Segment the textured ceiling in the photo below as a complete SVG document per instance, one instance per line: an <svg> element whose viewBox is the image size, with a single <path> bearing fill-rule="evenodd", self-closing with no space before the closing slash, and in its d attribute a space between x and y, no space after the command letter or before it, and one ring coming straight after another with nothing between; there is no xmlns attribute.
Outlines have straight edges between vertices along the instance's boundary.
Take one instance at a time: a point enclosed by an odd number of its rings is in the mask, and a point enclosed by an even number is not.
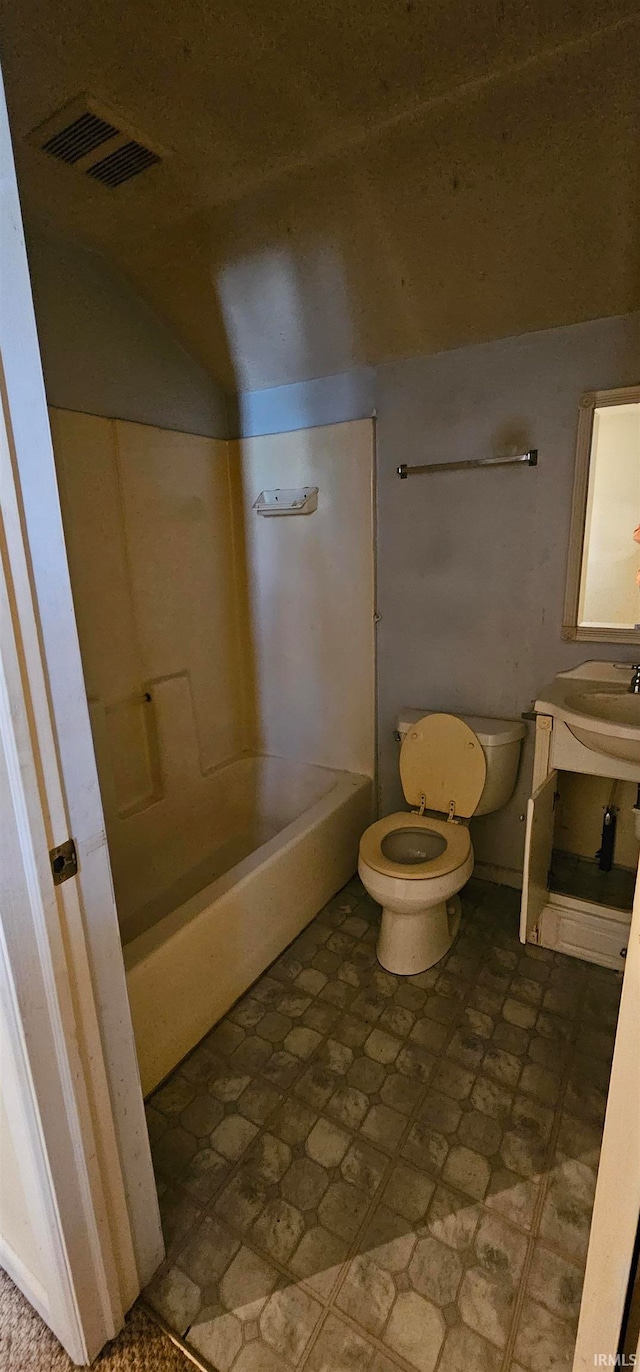
<svg viewBox="0 0 640 1372"><path fill-rule="evenodd" d="M637 0L475 0L329 0L325 3L276 0L220 6L197 0L172 5L156 0L25 0L5 10L0 31L1 52L25 209L105 253L227 389L268 386L387 359L640 307L640 32ZM26 144L31 129L83 89L102 100L152 141L172 151L163 165L112 192Z"/></svg>

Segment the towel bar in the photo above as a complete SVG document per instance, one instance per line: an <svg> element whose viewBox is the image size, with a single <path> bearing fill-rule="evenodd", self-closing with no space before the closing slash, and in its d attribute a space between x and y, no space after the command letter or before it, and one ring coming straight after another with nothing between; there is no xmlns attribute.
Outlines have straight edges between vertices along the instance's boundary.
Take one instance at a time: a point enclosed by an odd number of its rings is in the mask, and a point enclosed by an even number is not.
<svg viewBox="0 0 640 1372"><path fill-rule="evenodd" d="M397 474L401 479L406 479L409 475L428 474L439 472L467 470L490 466L499 466L517 464L526 464L530 466L536 466L538 462L538 449L532 449L526 453L508 457L498 457L420 465L408 466L404 463L396 468Z"/></svg>

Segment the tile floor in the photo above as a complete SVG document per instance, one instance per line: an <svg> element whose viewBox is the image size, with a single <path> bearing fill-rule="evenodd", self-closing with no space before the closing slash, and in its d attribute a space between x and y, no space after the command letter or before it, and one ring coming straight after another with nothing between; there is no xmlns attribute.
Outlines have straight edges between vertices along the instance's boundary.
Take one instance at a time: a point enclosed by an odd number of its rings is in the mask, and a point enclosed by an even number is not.
<svg viewBox="0 0 640 1372"><path fill-rule="evenodd" d="M571 1365L621 981L619 974L518 943L516 891L472 881L464 891L462 930L446 959L425 974L403 979L384 972L374 957L379 911L355 879L338 894L148 1102L148 1119L169 1256L145 1294L147 1300L215 1372L524 1372L568 1372Z"/></svg>

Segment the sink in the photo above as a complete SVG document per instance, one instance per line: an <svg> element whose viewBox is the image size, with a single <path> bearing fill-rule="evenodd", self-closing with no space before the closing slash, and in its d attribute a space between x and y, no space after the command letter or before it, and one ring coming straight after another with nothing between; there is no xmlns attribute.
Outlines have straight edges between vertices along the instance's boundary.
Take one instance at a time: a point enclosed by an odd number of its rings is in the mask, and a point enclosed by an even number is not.
<svg viewBox="0 0 640 1372"><path fill-rule="evenodd" d="M574 696L568 694L567 703L570 708L589 717L605 719L618 724L640 727L640 695L630 694L623 688L604 691L581 692Z"/></svg>
<svg viewBox="0 0 640 1372"><path fill-rule="evenodd" d="M611 663L587 663L571 672L560 674L536 702L536 710L553 714L564 721L573 735L592 751L640 765L640 695L629 693L627 688L631 672L631 667L617 668Z"/></svg>

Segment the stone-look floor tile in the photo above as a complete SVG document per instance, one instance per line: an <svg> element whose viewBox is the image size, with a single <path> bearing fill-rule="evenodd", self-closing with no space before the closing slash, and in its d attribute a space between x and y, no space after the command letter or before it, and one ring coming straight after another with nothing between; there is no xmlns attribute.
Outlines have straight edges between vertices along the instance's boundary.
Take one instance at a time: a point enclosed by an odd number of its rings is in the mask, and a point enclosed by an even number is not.
<svg viewBox="0 0 640 1372"><path fill-rule="evenodd" d="M447 1050L447 1057L474 1072L478 1069L487 1047L486 1038L475 1033L470 1028L460 1028L454 1032Z"/></svg>
<svg viewBox="0 0 640 1372"><path fill-rule="evenodd" d="M288 1263L290 1271L300 1278L322 1298L327 1300L339 1276L348 1251L348 1243L330 1232L321 1225L317 1225L307 1230Z"/></svg>
<svg viewBox="0 0 640 1372"><path fill-rule="evenodd" d="M353 1086L345 1085L337 1088L326 1102L326 1110L350 1130L358 1130L371 1105L368 1096Z"/></svg>
<svg viewBox="0 0 640 1372"><path fill-rule="evenodd" d="M433 1053L438 1053L444 1048L450 1031L448 1025L438 1023L433 1018L425 1017L417 1019L409 1035L409 1042L418 1044Z"/></svg>
<svg viewBox="0 0 640 1372"><path fill-rule="evenodd" d="M474 1108L499 1121L503 1121L508 1118L512 1107L513 1099L513 1093L490 1078L481 1075L476 1078L471 1091L470 1101Z"/></svg>
<svg viewBox="0 0 640 1372"><path fill-rule="evenodd" d="M502 1359L501 1352L464 1324L460 1324L449 1331L446 1337L442 1354L438 1367L438 1372L500 1372Z"/></svg>
<svg viewBox="0 0 640 1372"><path fill-rule="evenodd" d="M195 1136L179 1125L172 1125L164 1133L152 1149L154 1169L170 1180L177 1178L190 1158L198 1151L199 1143Z"/></svg>
<svg viewBox="0 0 640 1372"><path fill-rule="evenodd" d="M246 1088L238 1099L237 1108L239 1113L257 1125L263 1125L270 1117L283 1099L283 1094L274 1087L255 1081Z"/></svg>
<svg viewBox="0 0 640 1372"><path fill-rule="evenodd" d="M418 1120L425 1123L442 1133L448 1136L452 1134L457 1130L462 1118L462 1108L454 1099L436 1090L429 1088L420 1107L418 1114Z"/></svg>
<svg viewBox="0 0 640 1372"><path fill-rule="evenodd" d="M309 1158L296 1158L280 1182L280 1191L286 1200L303 1212L314 1209L329 1185L329 1176L324 1168Z"/></svg>
<svg viewBox="0 0 640 1372"><path fill-rule="evenodd" d="M602 1132L599 1127L563 1113L561 1117L557 1141L557 1149L561 1157L573 1159L584 1164L594 1170L598 1168L602 1137Z"/></svg>
<svg viewBox="0 0 640 1372"><path fill-rule="evenodd" d="M526 1030L533 1029L537 1016L536 1008L520 1001L508 997L505 1001L502 1010L502 1014L507 1023Z"/></svg>
<svg viewBox="0 0 640 1372"><path fill-rule="evenodd" d="M532 1226L539 1188L533 1180L523 1178L503 1167L499 1167L492 1171L488 1190L483 1201L486 1207L502 1214L504 1218L523 1228L528 1229Z"/></svg>
<svg viewBox="0 0 640 1372"><path fill-rule="evenodd" d="M305 1219L300 1210L281 1197L275 1197L268 1201L263 1210L258 1215L250 1231L250 1237L253 1243L277 1262L285 1265L305 1232Z"/></svg>
<svg viewBox="0 0 640 1372"><path fill-rule="evenodd" d="M323 1307L300 1286L293 1284L276 1290L268 1300L260 1316L260 1332L265 1343L284 1359L285 1363L294 1367L298 1365L323 1312Z"/></svg>
<svg viewBox="0 0 640 1372"><path fill-rule="evenodd" d="M532 1299L545 1306L554 1314L576 1326L579 1315L584 1274L581 1268L567 1261L540 1243L536 1243L527 1281L527 1293Z"/></svg>
<svg viewBox="0 0 640 1372"><path fill-rule="evenodd" d="M424 1220L434 1192L434 1182L423 1173L400 1162L394 1166L385 1186L382 1197L384 1204L407 1220L418 1224Z"/></svg>
<svg viewBox="0 0 640 1372"><path fill-rule="evenodd" d="M145 1291L145 1298L173 1330L183 1335L195 1318L201 1305L201 1288L177 1267L173 1265L157 1282L153 1282Z"/></svg>
<svg viewBox="0 0 640 1372"><path fill-rule="evenodd" d="M443 1167L443 1179L452 1186L477 1199L482 1200L487 1190L490 1176L490 1168L487 1159L475 1151L463 1146L456 1146L450 1150Z"/></svg>
<svg viewBox="0 0 640 1372"><path fill-rule="evenodd" d="M471 1110L464 1113L457 1131L457 1137L460 1143L487 1157L491 1157L498 1149L502 1136L502 1129L500 1124L490 1116L478 1111Z"/></svg>
<svg viewBox="0 0 640 1372"><path fill-rule="evenodd" d="M192 1280L204 1290L214 1281L221 1277L241 1246L241 1238L213 1216L205 1216L180 1254L178 1265Z"/></svg>
<svg viewBox="0 0 640 1372"><path fill-rule="evenodd" d="M516 1290L523 1267L527 1244L524 1236L497 1217L486 1215L481 1219L476 1235L474 1245L478 1260L477 1265L468 1269L464 1276L458 1301L460 1312L465 1323L488 1341L500 1348L505 1347L513 1314Z"/></svg>
<svg viewBox="0 0 640 1372"><path fill-rule="evenodd" d="M455 1301L463 1270L461 1262L455 1250L447 1246L430 1234L418 1240L409 1265L409 1276L413 1289L437 1305L443 1307Z"/></svg>
<svg viewBox="0 0 640 1372"><path fill-rule="evenodd" d="M569 1372L620 989L617 975L536 947L522 949L517 936L517 893L472 880L463 895L463 926L455 946L439 966L410 978L393 977L375 962L379 912L355 880L330 903L146 1104L170 1260L148 1292L165 1319L221 1372L325 1372L500 1372L527 1243L542 1183L547 1191L510 1372ZM549 1142L563 1074L569 1077L550 1178L546 1183Z"/></svg>
<svg viewBox="0 0 640 1372"><path fill-rule="evenodd" d="M210 1147L206 1147L196 1153L179 1175L179 1184L200 1205L207 1205L226 1180L232 1167L229 1160Z"/></svg>
<svg viewBox="0 0 640 1372"><path fill-rule="evenodd" d="M247 1170L255 1176L269 1185L281 1181L291 1164L292 1156L290 1147L280 1139L270 1132L266 1132L257 1140L246 1161Z"/></svg>
<svg viewBox="0 0 640 1372"><path fill-rule="evenodd" d="M363 1045L365 1054L376 1062L386 1066L394 1062L402 1046L401 1040L395 1036L380 1028L374 1028Z"/></svg>
<svg viewBox="0 0 640 1372"><path fill-rule="evenodd" d="M447 1059L441 1059L436 1064L431 1079L431 1085L437 1090L457 1101L465 1100L469 1095L474 1079L474 1074L464 1067Z"/></svg>
<svg viewBox="0 0 640 1372"><path fill-rule="evenodd" d="M554 1072L545 1067L535 1063L525 1063L519 1083L519 1089L540 1101L550 1106L554 1106L559 1096L561 1085L561 1077Z"/></svg>
<svg viewBox="0 0 640 1372"><path fill-rule="evenodd" d="M397 1353L419 1372L432 1372L436 1365L445 1334L446 1327L440 1310L415 1292L411 1290L402 1292L396 1298L382 1339L391 1350Z"/></svg>
<svg viewBox="0 0 640 1372"><path fill-rule="evenodd" d="M379 1024L380 1028L385 1030L399 1038L404 1039L409 1035L413 1027L415 1020L414 1014L409 1010L395 1004L395 1002L387 1006L383 1011L380 1017Z"/></svg>
<svg viewBox="0 0 640 1372"><path fill-rule="evenodd" d="M456 1250L463 1251L471 1246L481 1212L479 1205L451 1191L443 1186L437 1186L428 1214L427 1222L429 1231L439 1240Z"/></svg>
<svg viewBox="0 0 640 1372"><path fill-rule="evenodd" d="M339 1238L351 1240L359 1229L369 1204L370 1197L364 1192L344 1181L340 1181L331 1184L318 1207L318 1216L322 1225Z"/></svg>
<svg viewBox="0 0 640 1372"><path fill-rule="evenodd" d="M211 1135L211 1144L214 1149L227 1159L235 1161L243 1154L258 1133L257 1126L240 1115L231 1115L222 1121Z"/></svg>
<svg viewBox="0 0 640 1372"><path fill-rule="evenodd" d="M380 1098L382 1103L407 1116L411 1114L422 1094L423 1089L422 1084L396 1072L388 1072L380 1091Z"/></svg>
<svg viewBox="0 0 640 1372"><path fill-rule="evenodd" d="M595 1187L595 1177L593 1171L582 1163L570 1159L554 1165L550 1177L540 1225L540 1236L576 1262L585 1262L588 1244Z"/></svg>
<svg viewBox="0 0 640 1372"><path fill-rule="evenodd" d="M492 1044L487 1051L484 1057L482 1067L483 1073L508 1089L513 1089L517 1086L523 1064L517 1056Z"/></svg>
<svg viewBox="0 0 640 1372"><path fill-rule="evenodd" d="M366 1191L372 1199L382 1179L388 1165L388 1159L371 1145L360 1140L356 1140L350 1146L340 1166L340 1171L343 1177L354 1185Z"/></svg>
<svg viewBox="0 0 640 1372"><path fill-rule="evenodd" d="M352 1065L354 1056L353 1050L336 1039L329 1038L319 1051L316 1060L331 1072L344 1076Z"/></svg>
<svg viewBox="0 0 640 1372"><path fill-rule="evenodd" d="M375 1348L369 1342L355 1332L352 1327L332 1313L327 1317L307 1359L306 1368L309 1372L373 1372L372 1363Z"/></svg>
<svg viewBox="0 0 640 1372"><path fill-rule="evenodd" d="M534 1301L526 1299L519 1319L514 1351L516 1356L530 1372L571 1372L575 1343L575 1333L570 1324L562 1320Z"/></svg>
<svg viewBox="0 0 640 1372"><path fill-rule="evenodd" d="M153 1096L150 1103L156 1111L168 1116L179 1115L198 1094L198 1086L177 1074L169 1079Z"/></svg>
<svg viewBox="0 0 640 1372"><path fill-rule="evenodd" d="M422 1084L426 1084L429 1080L436 1062L435 1055L419 1044L407 1042L399 1054L394 1065L398 1073Z"/></svg>
<svg viewBox="0 0 640 1372"><path fill-rule="evenodd" d="M336 1167L342 1160L350 1142L350 1136L346 1131L324 1117L320 1117L311 1130L306 1140L306 1152L313 1161L327 1168Z"/></svg>
<svg viewBox="0 0 640 1372"><path fill-rule="evenodd" d="M401 1275L406 1289L410 1284L406 1271L417 1242L417 1236L415 1228L401 1216L379 1202L358 1241L358 1245L360 1252L369 1254L379 1266L392 1274Z"/></svg>
<svg viewBox="0 0 640 1372"><path fill-rule="evenodd" d="M164 1189L158 1188L159 1204L163 1234L167 1256L171 1257L189 1232L193 1230L201 1216L200 1209L178 1189L170 1186Z"/></svg>
<svg viewBox="0 0 640 1372"><path fill-rule="evenodd" d="M396 1295L396 1289L392 1276L382 1267L378 1265L369 1253L358 1254L350 1264L336 1299L337 1308L347 1314L364 1330L379 1337L384 1327Z"/></svg>
<svg viewBox="0 0 640 1372"><path fill-rule="evenodd" d="M189 1343L221 1372L229 1372L242 1346L243 1336L242 1322L232 1313L219 1315L192 1326L189 1332Z"/></svg>
<svg viewBox="0 0 640 1372"><path fill-rule="evenodd" d="M403 1159L414 1163L433 1177L437 1177L442 1170L449 1150L449 1143L446 1137L438 1131L434 1129L425 1121L417 1120L413 1125L401 1151Z"/></svg>
<svg viewBox="0 0 640 1372"><path fill-rule="evenodd" d="M227 1224L243 1233L247 1232L264 1209L268 1199L268 1185L258 1178L248 1173L246 1169L239 1172L222 1190L215 1202L215 1212Z"/></svg>

